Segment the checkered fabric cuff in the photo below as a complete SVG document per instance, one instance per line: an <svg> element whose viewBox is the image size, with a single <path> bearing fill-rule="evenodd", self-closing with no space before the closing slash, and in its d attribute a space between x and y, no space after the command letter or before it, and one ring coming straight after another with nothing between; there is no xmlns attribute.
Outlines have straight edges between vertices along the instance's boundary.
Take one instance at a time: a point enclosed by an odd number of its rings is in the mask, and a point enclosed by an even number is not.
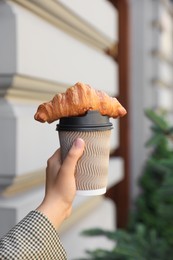
<svg viewBox="0 0 173 260"><path fill-rule="evenodd" d="M0 260L34 260L38 259L43 260L67 260L66 253L61 243L58 235L55 229L49 220L41 213L37 211L32 211L23 219L0 240Z"/></svg>

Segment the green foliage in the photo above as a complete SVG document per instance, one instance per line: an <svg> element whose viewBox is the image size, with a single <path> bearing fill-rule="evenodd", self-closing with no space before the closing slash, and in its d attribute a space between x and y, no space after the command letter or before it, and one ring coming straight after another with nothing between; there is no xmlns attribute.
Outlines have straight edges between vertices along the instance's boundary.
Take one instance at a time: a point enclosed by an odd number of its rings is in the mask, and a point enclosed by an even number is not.
<svg viewBox="0 0 173 260"><path fill-rule="evenodd" d="M151 110L147 110L146 115L151 122L151 128L152 134L146 145L146 147L150 148L150 153L144 167L139 181L139 185L141 192L135 202L135 209L130 215L128 228L125 230L119 229L116 231L110 231L99 229L94 229L83 231L81 235L88 236L103 236L115 243L111 250L104 250L102 247L92 251L87 250L86 252L88 257L80 260L107 260L111 259L124 260L173 260L173 143L173 129L164 118L163 116L157 114Z"/></svg>

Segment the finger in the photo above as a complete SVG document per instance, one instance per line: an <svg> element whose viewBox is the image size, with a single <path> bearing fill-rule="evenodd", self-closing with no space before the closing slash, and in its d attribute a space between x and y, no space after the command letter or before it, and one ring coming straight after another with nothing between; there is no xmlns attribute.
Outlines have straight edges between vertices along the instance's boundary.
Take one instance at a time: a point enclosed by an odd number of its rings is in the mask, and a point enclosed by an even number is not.
<svg viewBox="0 0 173 260"><path fill-rule="evenodd" d="M60 152L60 148L58 148L54 153L48 160L47 163L49 167L49 163L52 164L53 162L57 163L55 162L60 162L61 160Z"/></svg>
<svg viewBox="0 0 173 260"><path fill-rule="evenodd" d="M71 176L69 175L74 176L75 169L77 162L82 155L83 153L85 144L83 139L79 138L77 138L73 144L64 161L61 167L59 174L62 174L64 177L65 178L67 174L68 178Z"/></svg>
<svg viewBox="0 0 173 260"><path fill-rule="evenodd" d="M49 187L49 186L53 185L53 184L55 181L58 173L61 166L61 160L60 149L59 149L57 150L56 150L54 154L49 158L47 162L46 175L46 185L48 189Z"/></svg>

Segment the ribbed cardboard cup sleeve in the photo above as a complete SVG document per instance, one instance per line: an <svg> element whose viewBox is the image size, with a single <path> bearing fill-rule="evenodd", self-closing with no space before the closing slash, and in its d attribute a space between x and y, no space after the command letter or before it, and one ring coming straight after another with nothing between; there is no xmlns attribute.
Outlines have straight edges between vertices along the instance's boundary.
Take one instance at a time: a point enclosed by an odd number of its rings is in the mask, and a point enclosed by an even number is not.
<svg viewBox="0 0 173 260"><path fill-rule="evenodd" d="M110 150L110 136L112 127L110 123L109 126L105 127L100 125L100 128L95 128L90 125L90 129L82 129L78 128L74 130L73 128L62 129L58 129L61 151L62 162L63 161L75 140L79 137L85 141L85 147L84 152L82 156L79 160L76 167L75 176L76 182L77 194L82 195L97 195L104 194L106 191L107 182L108 178L109 156Z"/></svg>

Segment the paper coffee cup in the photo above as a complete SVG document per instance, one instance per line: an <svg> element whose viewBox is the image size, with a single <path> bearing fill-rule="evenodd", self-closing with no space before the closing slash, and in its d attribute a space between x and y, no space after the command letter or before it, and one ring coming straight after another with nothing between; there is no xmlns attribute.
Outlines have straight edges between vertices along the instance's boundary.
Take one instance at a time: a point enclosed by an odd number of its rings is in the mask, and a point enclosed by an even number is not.
<svg viewBox="0 0 173 260"><path fill-rule="evenodd" d="M109 117L103 116L97 111L89 111L83 116L73 117L61 118L59 123L56 129L58 131L59 135L61 150L61 156L63 161L75 140L79 137L85 141L85 147L84 152L82 156L77 163L75 175L77 192L78 195L100 195L105 193L107 184L108 174L109 159L110 147L110 138L112 126L112 123L109 122Z"/></svg>

